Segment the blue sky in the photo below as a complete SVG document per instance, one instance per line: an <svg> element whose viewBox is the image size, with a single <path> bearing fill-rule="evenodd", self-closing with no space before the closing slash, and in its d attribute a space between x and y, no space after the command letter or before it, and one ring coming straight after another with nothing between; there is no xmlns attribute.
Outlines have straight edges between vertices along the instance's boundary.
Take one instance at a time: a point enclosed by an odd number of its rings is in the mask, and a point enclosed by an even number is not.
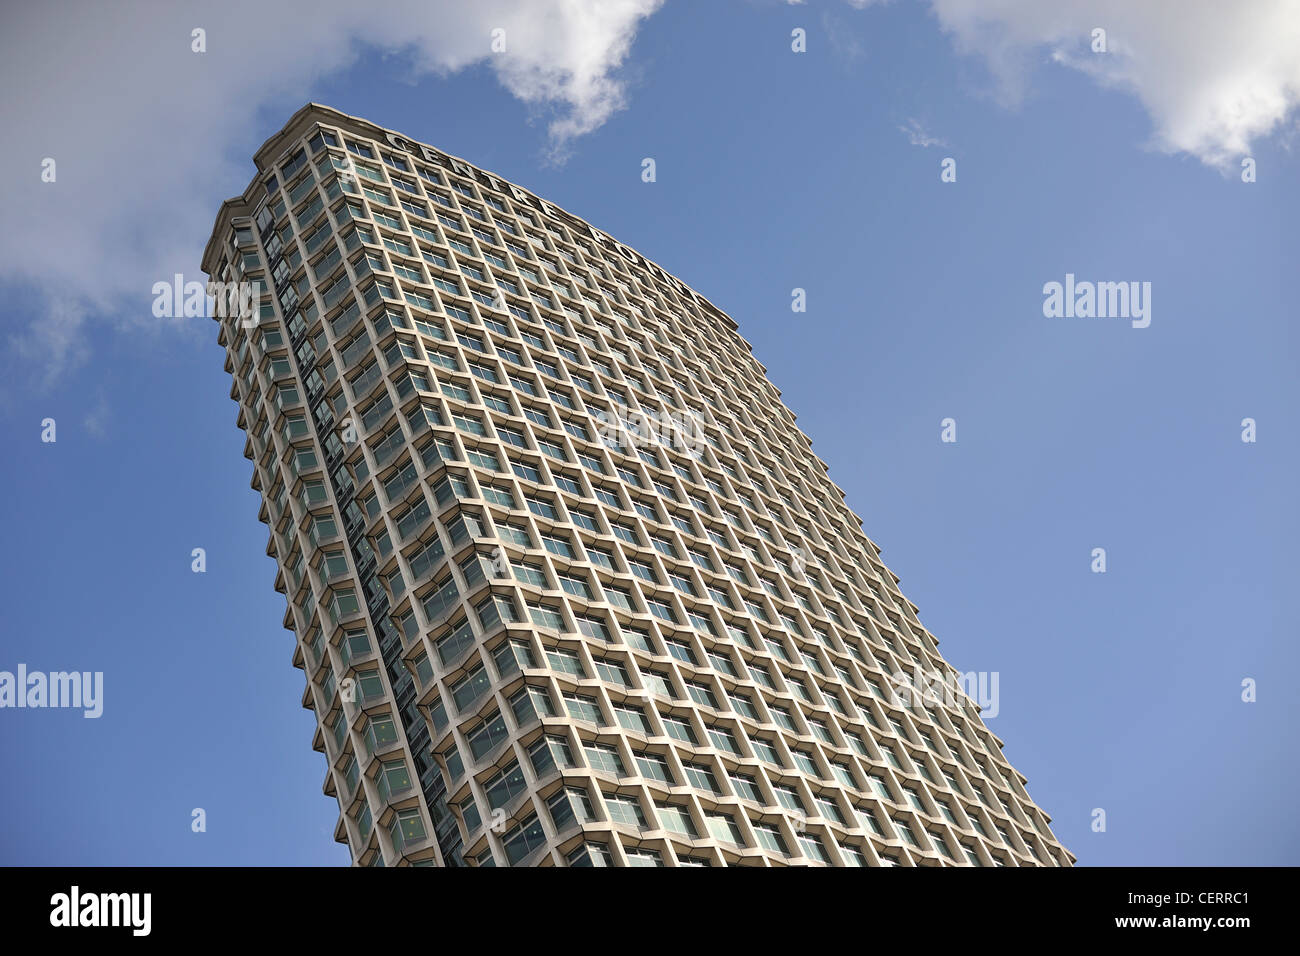
<svg viewBox="0 0 1300 956"><path fill-rule="evenodd" d="M347 864L306 710L274 571L212 321L152 319L150 285L179 269L193 279L218 205L252 178L251 153L307 100L320 101L470 160L581 216L677 275L734 317L948 660L959 669L1000 673L1000 713L987 722L1080 865L1297 864L1297 698L1285 675L1300 672L1295 604L1283 592L1297 576L1298 349L1293 286L1300 163L1292 150L1295 87L1259 66L1270 36L1296 37L1268 19L1275 4L1241 4L1262 29L1216 24L1201 4L1156 47L1149 19L1103 2L1118 67L1086 59L1090 13L1063 2L1055 19L1010 1L1004 19L973 25L958 3L628 3L621 23L589 31L606 51L594 61L557 25L539 62L571 56L579 72L553 96L535 66L512 71L471 51L417 46L440 70L380 35L350 45L345 17L313 38L317 55L284 66L222 25L220 10L156 15L77 58L57 44L46 68L81 80L4 109L22 132L6 150L7 251L33 230L0 273L5 594L0 669L104 671L104 714L0 709L0 864ZM1151 282L1151 323L1043 317L1043 286L1070 273L1082 280ZM1197 66L1203 87L1278 93L1283 102L1226 122L1212 93L1178 92L1211 34L1233 49ZM54 35L31 12L3 42ZM189 28L209 17L209 53L190 52ZM42 157L58 159L58 182L38 182ZM124 130L95 126L119 102ZM132 64L122 75L94 72L116 56ZM190 572L192 548L207 549L207 573ZM1240 156L1256 160L1257 182L1241 182ZM791 312L791 289L807 290L807 312ZM943 158L956 159L957 182L939 181ZM190 832L194 807L207 811L207 833ZM41 442L42 419L57 420L57 443ZM957 442L940 442L942 419L956 419ZM807 30L807 53L791 52L793 28ZM656 159L657 182L641 182L642 158ZM1242 418L1257 421L1257 442L1242 442ZM1096 547L1106 548L1107 573L1090 571ZM1255 703L1240 699L1246 678L1258 681ZM1106 810L1106 832L1092 832L1093 809Z"/></svg>

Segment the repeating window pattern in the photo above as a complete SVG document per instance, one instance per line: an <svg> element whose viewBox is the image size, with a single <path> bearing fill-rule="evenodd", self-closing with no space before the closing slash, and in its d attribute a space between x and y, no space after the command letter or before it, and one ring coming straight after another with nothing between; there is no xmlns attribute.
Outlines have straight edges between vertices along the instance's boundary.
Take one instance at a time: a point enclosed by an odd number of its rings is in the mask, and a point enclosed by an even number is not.
<svg viewBox="0 0 1300 956"><path fill-rule="evenodd" d="M270 540L311 708L340 813L336 834L360 865L869 865L1070 865L1072 861L968 698L900 696L898 674L951 684L955 676L730 319L682 283L589 225L470 165L326 108L307 106L258 155L259 177L220 213L203 265L216 282L257 281L265 291L255 323L217 320Z"/></svg>

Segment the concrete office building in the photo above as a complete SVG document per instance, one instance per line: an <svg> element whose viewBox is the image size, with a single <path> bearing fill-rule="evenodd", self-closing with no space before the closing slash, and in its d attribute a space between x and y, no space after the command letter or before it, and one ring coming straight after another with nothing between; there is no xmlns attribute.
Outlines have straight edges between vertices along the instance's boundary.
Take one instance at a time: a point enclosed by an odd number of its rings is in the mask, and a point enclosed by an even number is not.
<svg viewBox="0 0 1300 956"><path fill-rule="evenodd" d="M212 281L264 290L252 315L217 317L262 512L306 686L302 702L319 720L313 746L327 757L324 791L340 805L336 834L358 866L1068 865L1072 862L968 697L950 691L960 676L945 662L728 315L639 254L548 202L462 161L357 118L309 103L255 154L257 174L243 195L222 204L202 264Z"/></svg>

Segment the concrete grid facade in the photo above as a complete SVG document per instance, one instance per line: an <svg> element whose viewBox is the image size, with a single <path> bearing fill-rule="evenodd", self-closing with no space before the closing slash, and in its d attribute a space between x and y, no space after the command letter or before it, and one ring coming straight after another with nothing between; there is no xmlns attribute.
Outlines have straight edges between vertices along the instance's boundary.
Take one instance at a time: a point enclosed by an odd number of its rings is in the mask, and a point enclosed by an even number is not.
<svg viewBox="0 0 1300 956"><path fill-rule="evenodd" d="M328 760L324 789L340 806L336 834L358 865L1072 865L971 700L901 693L895 674L955 682L948 666L730 318L685 285L588 224L477 168L359 119L310 103L258 151L253 183L221 208L202 265L214 283L258 282L265 292L254 320L217 317L269 541L306 685L302 701L319 720L313 744Z"/></svg>

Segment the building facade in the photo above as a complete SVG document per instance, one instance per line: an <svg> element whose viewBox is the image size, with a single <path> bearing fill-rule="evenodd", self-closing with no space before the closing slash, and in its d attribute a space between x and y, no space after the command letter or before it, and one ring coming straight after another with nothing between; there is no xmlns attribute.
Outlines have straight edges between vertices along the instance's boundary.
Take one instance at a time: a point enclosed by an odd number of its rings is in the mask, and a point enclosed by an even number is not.
<svg viewBox="0 0 1300 956"><path fill-rule="evenodd" d="M253 183L221 208L202 263L212 283L261 291L251 313L216 317L273 554L306 687L302 700L319 721L313 746L327 758L324 792L339 802L336 836L358 865L871 865L1072 865L1039 809L948 665L729 317L677 279L580 219L471 165L359 119L310 103L256 153Z"/></svg>

